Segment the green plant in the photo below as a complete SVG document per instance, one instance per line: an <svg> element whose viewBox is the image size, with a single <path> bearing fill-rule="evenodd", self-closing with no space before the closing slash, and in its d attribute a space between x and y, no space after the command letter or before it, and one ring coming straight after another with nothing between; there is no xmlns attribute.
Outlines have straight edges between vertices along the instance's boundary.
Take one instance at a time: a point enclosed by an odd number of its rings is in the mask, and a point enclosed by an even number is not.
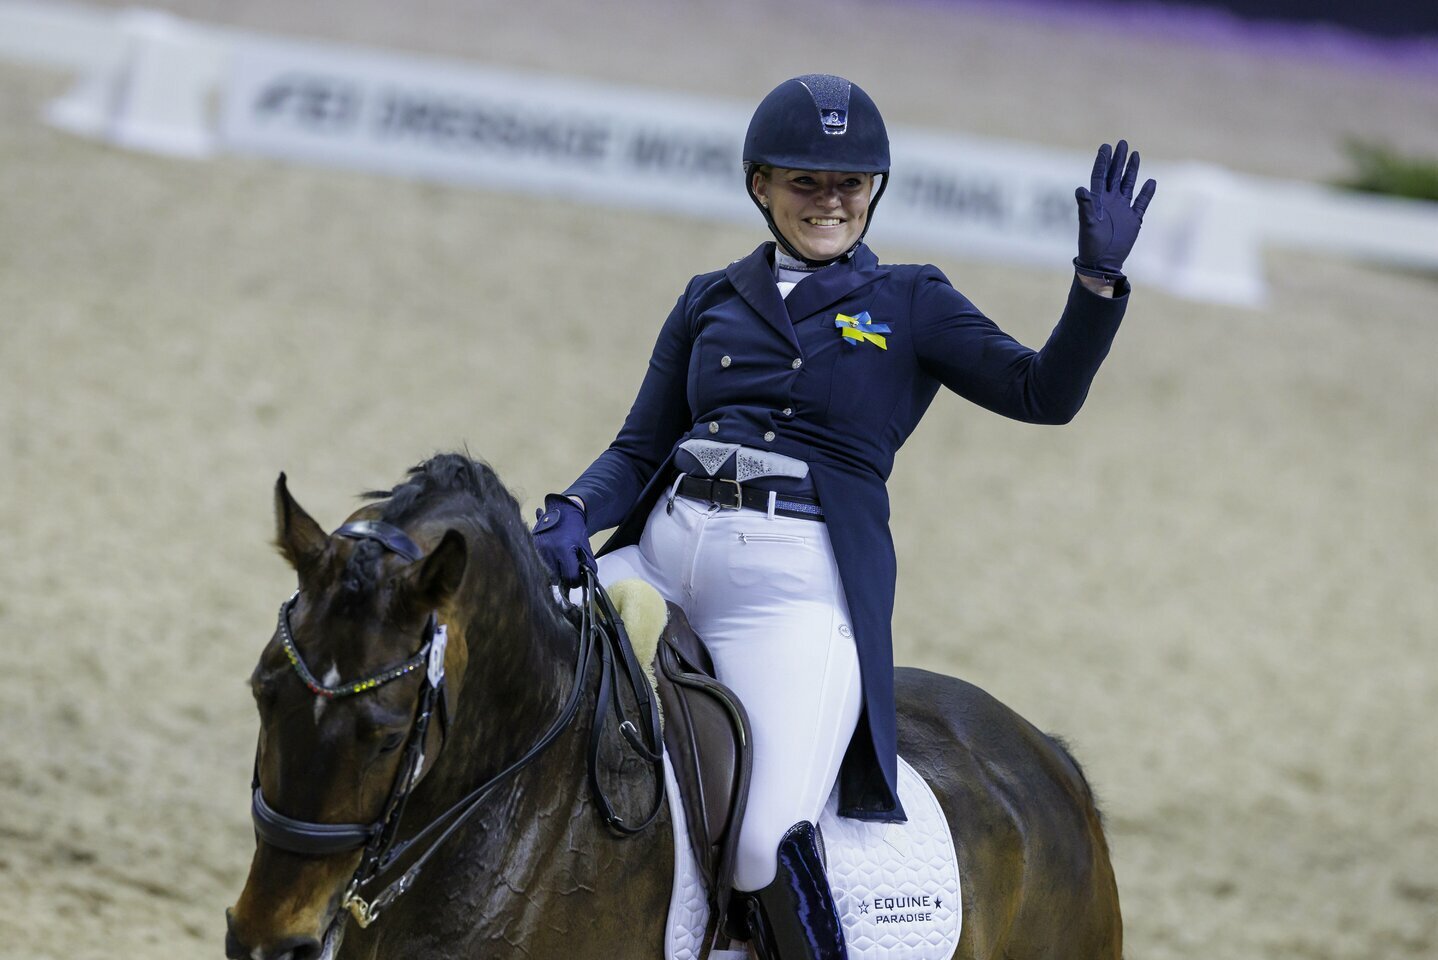
<svg viewBox="0 0 1438 960"><path fill-rule="evenodd" d="M1438 201L1438 160L1403 156L1387 145L1356 139L1346 141L1345 150L1356 167L1356 174L1338 185L1357 190L1434 201Z"/></svg>

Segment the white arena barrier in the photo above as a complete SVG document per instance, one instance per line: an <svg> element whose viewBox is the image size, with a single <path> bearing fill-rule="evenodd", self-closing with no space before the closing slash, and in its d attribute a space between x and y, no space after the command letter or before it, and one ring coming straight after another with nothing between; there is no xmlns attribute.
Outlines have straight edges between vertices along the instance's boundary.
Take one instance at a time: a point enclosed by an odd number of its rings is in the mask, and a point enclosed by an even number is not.
<svg viewBox="0 0 1438 960"><path fill-rule="evenodd" d="M134 149L198 158L224 151L712 218L751 223L756 215L741 185L740 150L751 104L476 66L470 63L270 37L186 21L164 13L0 0L0 56L79 71L77 86L49 107L46 119L60 128ZM1190 299L1241 305L1260 304L1264 294L1262 255L1268 245L1315 250L1422 269L1438 269L1438 204L1358 194L1320 185L1246 176L1209 165L1148 162L1143 170L1161 183L1156 205L1127 269L1138 280ZM1064 268L1074 253L1074 187L1087 181L1093 155L901 127L891 130L894 176L872 233L874 240L986 259Z"/></svg>

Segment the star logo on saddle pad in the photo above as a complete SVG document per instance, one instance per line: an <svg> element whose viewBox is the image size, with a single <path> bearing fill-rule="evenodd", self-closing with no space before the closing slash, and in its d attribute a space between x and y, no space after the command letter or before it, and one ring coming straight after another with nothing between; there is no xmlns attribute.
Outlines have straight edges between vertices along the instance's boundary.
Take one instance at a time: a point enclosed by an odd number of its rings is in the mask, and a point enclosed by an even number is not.
<svg viewBox="0 0 1438 960"><path fill-rule="evenodd" d="M882 349L887 350L886 337L882 335L891 332L890 325L875 322L866 310L855 316L849 316L841 313L836 316L835 325L840 331L843 338L852 346L865 341L872 343Z"/></svg>

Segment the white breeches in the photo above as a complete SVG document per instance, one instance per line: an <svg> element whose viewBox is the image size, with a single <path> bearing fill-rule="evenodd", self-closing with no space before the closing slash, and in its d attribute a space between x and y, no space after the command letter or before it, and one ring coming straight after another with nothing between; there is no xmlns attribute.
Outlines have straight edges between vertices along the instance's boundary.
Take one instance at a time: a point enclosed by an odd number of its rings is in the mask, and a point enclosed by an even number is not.
<svg viewBox="0 0 1438 960"><path fill-rule="evenodd" d="M775 876L777 844L789 827L802 820L817 822L834 784L861 710L860 672L844 593L825 523L746 510L729 510L677 497L670 514L662 497L647 522L640 542L599 558L599 578L605 585L636 576L650 582L667 599L680 605L712 654L719 680L736 692L746 708L753 732L752 787L738 845L734 887L752 892L769 884Z"/></svg>

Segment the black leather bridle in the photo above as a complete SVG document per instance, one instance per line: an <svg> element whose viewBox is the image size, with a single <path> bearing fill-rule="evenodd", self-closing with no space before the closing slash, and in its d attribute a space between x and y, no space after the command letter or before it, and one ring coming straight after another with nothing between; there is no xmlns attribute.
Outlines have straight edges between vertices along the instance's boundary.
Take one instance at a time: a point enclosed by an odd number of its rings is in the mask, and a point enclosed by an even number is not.
<svg viewBox="0 0 1438 960"><path fill-rule="evenodd" d="M424 771L424 747L431 717L439 710L442 749L448 726L447 689L444 673L445 629L432 612L427 624L425 642L413 657L363 679L338 686L327 686L317 681L299 654L288 620L298 592L280 606L278 630L282 644L295 672L316 697L336 698L364 693L424 667L414 720L392 790L379 818L371 824L307 822L278 813L264 798L259 779L258 749L252 787L252 817L258 838L272 846L302 855L324 857L364 848L362 858L348 885L341 904L363 928L369 926L386 907L411 887L424 864L476 811L488 792L532 763L567 728L577 712L594 651L599 649L600 683L588 748L588 774L591 790L609 827L621 835L637 835L653 823L663 805L662 749L658 717L649 684L637 662L620 618L592 570L584 567L579 636L574 679L569 696L555 721L527 752L404 841L398 839L399 823L410 795ZM630 826L614 811L599 781L600 738L604 720L612 709L618 719L621 734L652 768L654 791L650 810L640 822ZM356 521L340 527L335 535L372 540L411 562L424 554L401 529L378 521ZM363 895L411 848L447 823L399 878L366 900ZM617 662L622 662L645 729L643 737L616 695Z"/></svg>

